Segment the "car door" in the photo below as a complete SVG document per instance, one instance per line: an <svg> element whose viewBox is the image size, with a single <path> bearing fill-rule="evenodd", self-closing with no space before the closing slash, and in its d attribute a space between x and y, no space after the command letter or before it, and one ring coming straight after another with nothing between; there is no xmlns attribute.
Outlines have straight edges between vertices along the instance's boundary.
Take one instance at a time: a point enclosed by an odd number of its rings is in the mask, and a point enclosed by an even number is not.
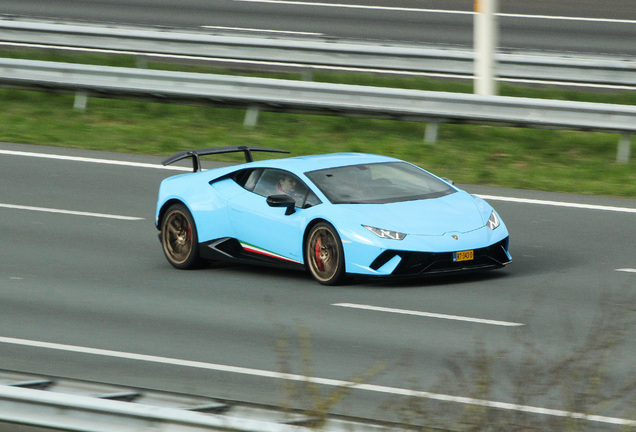
<svg viewBox="0 0 636 432"><path fill-rule="evenodd" d="M230 219L237 238L248 252L257 253L269 259L283 263L303 263L302 245L304 230L307 223L307 215L305 209L317 204L319 200L299 178L287 171L276 169L256 169L244 174L246 180L243 186L252 193L242 194L230 201ZM267 202L267 197L273 195L288 195L295 199L296 205L293 212L289 212L286 207L272 207ZM294 188L288 188L292 183Z"/></svg>

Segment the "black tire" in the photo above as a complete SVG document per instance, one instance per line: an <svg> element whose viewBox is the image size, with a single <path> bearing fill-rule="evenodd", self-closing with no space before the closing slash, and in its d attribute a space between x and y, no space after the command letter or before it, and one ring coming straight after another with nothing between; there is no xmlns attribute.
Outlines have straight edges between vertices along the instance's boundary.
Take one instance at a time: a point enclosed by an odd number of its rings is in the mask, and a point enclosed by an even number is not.
<svg viewBox="0 0 636 432"><path fill-rule="evenodd" d="M168 209L163 218L161 229L161 241L165 256L172 266L179 269L191 269L197 267L200 261L198 245L198 237L196 227L192 216L188 209L182 204L174 204Z"/></svg>
<svg viewBox="0 0 636 432"><path fill-rule="evenodd" d="M305 246L305 255L306 265L312 276L320 283L324 285L336 285L344 281L345 273L345 268L344 253L341 240L336 230L331 224L324 222L320 222L310 229Z"/></svg>

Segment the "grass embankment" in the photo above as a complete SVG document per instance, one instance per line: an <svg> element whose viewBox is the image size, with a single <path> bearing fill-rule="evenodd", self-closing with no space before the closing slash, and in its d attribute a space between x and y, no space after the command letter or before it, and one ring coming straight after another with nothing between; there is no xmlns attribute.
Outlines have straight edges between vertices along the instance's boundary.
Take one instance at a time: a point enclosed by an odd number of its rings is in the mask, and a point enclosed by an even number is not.
<svg viewBox="0 0 636 432"><path fill-rule="evenodd" d="M251 145L281 148L295 155L344 151L357 151L391 155L408 160L459 183L489 185L528 189L636 198L636 161L621 165L615 162L619 135L611 134L462 125L441 125L437 144L425 144L423 123L274 113L261 113L257 127L250 129L243 128L244 111L237 110L91 98L85 111L74 111L73 96L0 89L0 141L144 154L167 155L180 150L221 145ZM425 78L401 78L346 74L315 74L314 79L319 81L440 91L472 92L472 84L432 81ZM510 96L547 98L636 105L636 96L633 92L591 93L551 88L525 88L502 84L500 94ZM38 55L41 59L135 67L134 58L124 57ZM29 56L33 59L33 54L11 52L0 54L7 57ZM186 70L201 71L199 67L179 67ZM176 68L168 65L151 65L151 67ZM284 78L299 79L299 75L291 74ZM231 155L222 160L240 160Z"/></svg>

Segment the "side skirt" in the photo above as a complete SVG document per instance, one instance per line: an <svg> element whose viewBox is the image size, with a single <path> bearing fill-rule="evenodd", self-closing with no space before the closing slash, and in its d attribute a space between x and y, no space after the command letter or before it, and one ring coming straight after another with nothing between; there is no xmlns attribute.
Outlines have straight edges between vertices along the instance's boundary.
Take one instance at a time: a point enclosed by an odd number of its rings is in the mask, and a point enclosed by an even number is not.
<svg viewBox="0 0 636 432"><path fill-rule="evenodd" d="M301 262L292 260L262 249L246 243L242 243L234 238L227 237L199 244L200 256L206 259L217 261L256 265L260 265L285 269L300 270L305 270L305 265Z"/></svg>

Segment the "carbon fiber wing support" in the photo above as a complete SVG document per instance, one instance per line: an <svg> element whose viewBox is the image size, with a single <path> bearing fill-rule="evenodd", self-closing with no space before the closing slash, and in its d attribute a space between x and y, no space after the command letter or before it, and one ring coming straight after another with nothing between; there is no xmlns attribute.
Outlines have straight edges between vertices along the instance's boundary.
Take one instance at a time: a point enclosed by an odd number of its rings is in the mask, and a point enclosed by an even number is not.
<svg viewBox="0 0 636 432"><path fill-rule="evenodd" d="M192 158L193 172L201 171L201 167L200 156L215 154L231 153L236 152L244 152L246 162L252 162L253 158L251 152L256 151L262 152L283 153L290 153L284 150L264 147L238 146L226 146L224 147L214 147L183 151L176 153L163 160L162 163L164 166L188 158Z"/></svg>

